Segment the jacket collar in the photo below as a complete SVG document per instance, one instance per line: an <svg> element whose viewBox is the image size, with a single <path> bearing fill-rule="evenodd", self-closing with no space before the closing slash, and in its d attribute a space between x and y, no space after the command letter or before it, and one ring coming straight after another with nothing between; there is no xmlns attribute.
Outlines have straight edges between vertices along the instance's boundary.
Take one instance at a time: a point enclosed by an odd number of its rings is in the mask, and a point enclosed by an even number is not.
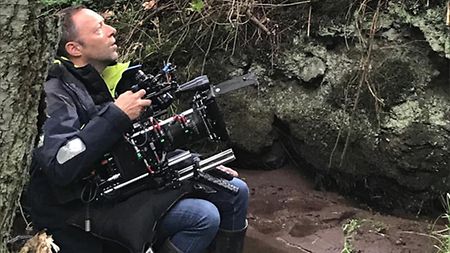
<svg viewBox="0 0 450 253"><path fill-rule="evenodd" d="M129 62L121 63L115 63L109 66L100 74L97 71L91 64L81 67L77 67L68 59L64 57L57 57L54 63L49 70L47 79L54 78L61 78L65 71L66 70L74 76L78 80L82 82L96 103L96 104L113 100L114 97L128 89L136 82L134 77L137 70L140 69L140 65L134 65Z"/></svg>
<svg viewBox="0 0 450 253"><path fill-rule="evenodd" d="M94 101L95 104L101 104L107 102L114 101L105 82L101 76L93 66L89 64L82 67L78 67L74 65L71 61L66 58L62 57L57 57L53 66L49 69L48 79L53 78L51 77L67 80L73 80L70 75L74 77L78 81L78 85L82 84L86 89Z"/></svg>

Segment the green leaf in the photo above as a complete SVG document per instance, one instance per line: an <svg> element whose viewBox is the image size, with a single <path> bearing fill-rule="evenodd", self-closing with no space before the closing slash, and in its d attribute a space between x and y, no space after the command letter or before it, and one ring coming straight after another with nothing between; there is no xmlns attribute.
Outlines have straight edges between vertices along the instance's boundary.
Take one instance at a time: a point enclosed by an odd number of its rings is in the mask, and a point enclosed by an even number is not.
<svg viewBox="0 0 450 253"><path fill-rule="evenodd" d="M192 0L192 2L190 4L190 9L193 11L197 12L201 12L204 8L204 6L205 6L203 1L201 0Z"/></svg>

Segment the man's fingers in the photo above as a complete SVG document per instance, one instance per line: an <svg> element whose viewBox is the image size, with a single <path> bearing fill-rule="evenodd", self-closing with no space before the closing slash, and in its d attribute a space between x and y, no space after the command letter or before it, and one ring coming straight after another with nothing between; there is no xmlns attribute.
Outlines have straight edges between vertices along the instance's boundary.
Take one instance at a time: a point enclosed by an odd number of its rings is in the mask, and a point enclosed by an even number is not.
<svg viewBox="0 0 450 253"><path fill-rule="evenodd" d="M134 93L137 97L142 98L146 93L147 92L143 89L140 90Z"/></svg>
<svg viewBox="0 0 450 253"><path fill-rule="evenodd" d="M235 177L238 177L238 172L228 167L221 165L216 167L218 168L216 169L219 169L229 174L230 174Z"/></svg>
<svg viewBox="0 0 450 253"><path fill-rule="evenodd" d="M146 107L151 105L151 100L147 99L141 99L140 102L141 106L142 106Z"/></svg>
<svg viewBox="0 0 450 253"><path fill-rule="evenodd" d="M133 95L134 94L130 91L125 91L124 93L120 94L116 100L119 99L124 99Z"/></svg>

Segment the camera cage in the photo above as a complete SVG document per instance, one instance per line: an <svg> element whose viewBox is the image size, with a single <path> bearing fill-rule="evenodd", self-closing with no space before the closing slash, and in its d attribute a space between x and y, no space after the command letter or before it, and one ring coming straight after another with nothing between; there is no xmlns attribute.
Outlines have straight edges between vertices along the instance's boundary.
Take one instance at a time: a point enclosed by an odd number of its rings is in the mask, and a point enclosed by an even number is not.
<svg viewBox="0 0 450 253"><path fill-rule="evenodd" d="M200 181L212 182L213 185L237 194L238 189L223 179L212 177L205 172L235 159L232 149L228 149L203 160L188 150L172 156L174 150L189 143L207 139L211 141L227 141L228 135L221 112L215 100L216 96L257 82L253 74L249 74L226 81L218 85L212 85L206 75L200 76L180 85L176 81L173 74L175 67L169 63L165 65L157 75L147 75L137 67L130 68L136 72L136 83L130 87L133 92L142 89L146 90L145 98L152 100L152 104L133 124L132 130L124 134L123 140L118 143L110 153L105 154L101 162L101 169L97 170L90 181L96 188L95 200L103 198L109 199L124 198L144 189L153 188L178 187L182 181L194 178ZM167 116L167 109L172 103L177 95L189 91L194 93L191 103L191 108L180 113L160 120L163 116Z"/></svg>

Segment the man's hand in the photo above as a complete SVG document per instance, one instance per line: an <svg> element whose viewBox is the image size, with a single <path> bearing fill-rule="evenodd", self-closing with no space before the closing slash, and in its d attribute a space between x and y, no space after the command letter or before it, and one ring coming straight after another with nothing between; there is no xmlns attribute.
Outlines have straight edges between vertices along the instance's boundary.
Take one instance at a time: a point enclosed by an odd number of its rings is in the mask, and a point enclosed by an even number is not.
<svg viewBox="0 0 450 253"><path fill-rule="evenodd" d="M222 171L231 175L234 177L238 177L238 172L228 167L221 165L217 166L216 168L221 170Z"/></svg>
<svg viewBox="0 0 450 253"><path fill-rule="evenodd" d="M131 120L133 120L139 117L139 116L145 108L145 107L150 106L151 102L151 100L147 99L143 99L141 98L145 95L146 91L142 89L134 93L130 91L127 91L123 93L115 100L114 104L120 108Z"/></svg>

